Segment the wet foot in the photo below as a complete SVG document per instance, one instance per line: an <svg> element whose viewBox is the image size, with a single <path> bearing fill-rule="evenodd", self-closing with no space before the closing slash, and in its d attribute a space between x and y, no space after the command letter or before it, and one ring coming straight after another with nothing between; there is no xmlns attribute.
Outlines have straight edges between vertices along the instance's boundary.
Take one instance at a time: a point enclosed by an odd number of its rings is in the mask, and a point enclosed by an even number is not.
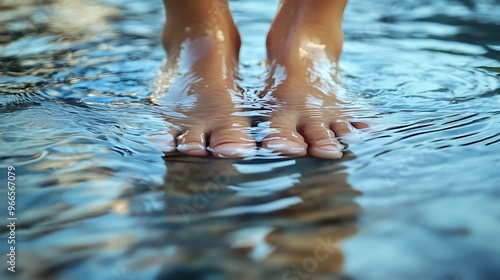
<svg viewBox="0 0 500 280"><path fill-rule="evenodd" d="M165 153L177 152L192 156L206 156L211 153L214 157L231 158L239 158L254 152L255 142L249 131L249 123L236 106L242 99L242 91L235 82L234 75L237 67L240 39L228 10L219 8L216 15L208 15L209 7L201 7L213 2L186 7L172 1L164 1L167 6L167 19L162 40L167 53L167 59L163 69L157 91L151 99L162 108L166 118L173 125L166 135L154 137L154 141L159 144ZM183 22L188 18L194 18L197 13L199 21ZM183 17L182 13L191 13ZM203 22L204 15L207 20Z"/></svg>
<svg viewBox="0 0 500 280"><path fill-rule="evenodd" d="M345 1L339 1L314 1L285 1L272 26L268 36L267 44L270 73L268 81L268 87L263 93L263 98L273 105L273 112L270 119L270 132L264 140L262 147L290 156L303 156L307 154L314 157L330 159L341 158L343 147L337 138L353 131L358 124L353 124L348 121L349 117L343 110L344 105L339 98L338 91L339 87L335 79L337 63L342 47L342 37L341 20ZM334 7L321 7L329 3Z"/></svg>

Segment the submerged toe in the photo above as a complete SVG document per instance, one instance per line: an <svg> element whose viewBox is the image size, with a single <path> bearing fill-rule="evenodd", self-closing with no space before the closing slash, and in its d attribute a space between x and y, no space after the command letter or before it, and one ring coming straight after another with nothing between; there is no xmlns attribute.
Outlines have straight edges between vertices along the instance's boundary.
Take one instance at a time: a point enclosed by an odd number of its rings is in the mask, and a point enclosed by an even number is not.
<svg viewBox="0 0 500 280"><path fill-rule="evenodd" d="M209 154L206 148L206 133L203 129L199 128L194 128L185 131L177 137L177 149L180 153L191 156L205 156Z"/></svg>
<svg viewBox="0 0 500 280"><path fill-rule="evenodd" d="M307 145L304 141L304 139L297 131L294 126L293 128L273 128L276 132L269 135L265 138L263 142L262 147L273 151L278 153L282 155L291 156L302 156L306 155L307 151Z"/></svg>
<svg viewBox="0 0 500 280"><path fill-rule="evenodd" d="M343 145L336 139L336 135L330 128L323 124L307 124L300 130L305 140L308 144L308 154L314 157L329 159L334 159L342 157L343 153L342 154Z"/></svg>
<svg viewBox="0 0 500 280"><path fill-rule="evenodd" d="M241 128L218 128L212 132L210 143L210 150L213 156L219 158L240 158L250 156L254 154L255 152L256 145L254 140L250 133L245 131Z"/></svg>

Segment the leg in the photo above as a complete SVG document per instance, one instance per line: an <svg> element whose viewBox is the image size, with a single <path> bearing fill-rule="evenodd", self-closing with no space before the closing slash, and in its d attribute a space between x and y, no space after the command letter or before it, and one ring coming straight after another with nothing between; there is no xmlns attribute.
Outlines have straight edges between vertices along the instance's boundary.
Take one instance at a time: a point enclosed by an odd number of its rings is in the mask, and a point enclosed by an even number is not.
<svg viewBox="0 0 500 280"><path fill-rule="evenodd" d="M343 35L341 26L343 13L347 0L283 0L268 35L267 42L268 58L270 65L269 87L265 92L267 100L273 100L280 109L274 112L271 118L272 133L264 140L263 147L277 151L287 155L303 156L307 153L313 156L323 158L338 158L342 156L342 145L337 141L336 136L340 136L353 129L347 118L341 111L342 107L341 102L336 96L337 88L335 80L337 63L342 49Z"/></svg>
<svg viewBox="0 0 500 280"><path fill-rule="evenodd" d="M249 124L246 118L239 116L239 111L233 102L242 99L242 92L235 83L234 75L237 68L239 49L241 43L239 35L230 13L227 0L164 0L167 18L162 37L163 44L167 54L167 62L165 68L164 78L168 81L159 93L153 96L153 101L159 104L172 107L176 113L180 113L181 117L168 120L176 125L177 129L169 131L168 143L163 144L165 151L176 149L180 152L188 155L203 156L208 155L207 146L215 157L239 157L254 149L255 145L253 138L249 133Z"/></svg>

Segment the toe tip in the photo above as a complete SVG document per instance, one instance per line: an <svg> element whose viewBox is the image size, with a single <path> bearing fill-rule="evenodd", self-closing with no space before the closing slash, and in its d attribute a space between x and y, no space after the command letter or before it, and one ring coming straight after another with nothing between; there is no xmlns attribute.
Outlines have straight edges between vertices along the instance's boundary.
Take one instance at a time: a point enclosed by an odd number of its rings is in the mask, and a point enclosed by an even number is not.
<svg viewBox="0 0 500 280"><path fill-rule="evenodd" d="M241 158L253 156L256 152L255 145L236 143L224 143L226 144L221 144L214 147L210 149L214 157L221 158Z"/></svg>
<svg viewBox="0 0 500 280"><path fill-rule="evenodd" d="M309 148L308 151L309 154L314 157L328 159L337 159L342 158L343 154L342 150L343 146L335 145L325 145L317 147L314 146Z"/></svg>
<svg viewBox="0 0 500 280"><path fill-rule="evenodd" d="M280 153L281 155L292 156L303 156L305 155L307 150L307 146L302 145L302 144L287 140L273 140L264 144L263 147L272 151Z"/></svg>
<svg viewBox="0 0 500 280"><path fill-rule="evenodd" d="M187 143L183 144L178 144L177 149L180 153L185 154L191 156L206 156L208 153L205 146L204 146L199 143Z"/></svg>

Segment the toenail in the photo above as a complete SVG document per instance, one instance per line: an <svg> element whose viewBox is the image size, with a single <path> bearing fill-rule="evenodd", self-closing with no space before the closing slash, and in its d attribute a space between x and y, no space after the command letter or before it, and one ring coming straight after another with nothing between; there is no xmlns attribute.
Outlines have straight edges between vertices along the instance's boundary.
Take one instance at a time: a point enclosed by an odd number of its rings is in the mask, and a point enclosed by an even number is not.
<svg viewBox="0 0 500 280"><path fill-rule="evenodd" d="M304 149L304 146L298 143L292 141L286 140L273 140L275 141L271 141L267 146L267 148L274 149L279 149L283 148L296 149L301 148L299 149Z"/></svg>
<svg viewBox="0 0 500 280"><path fill-rule="evenodd" d="M256 153L254 145L248 145L237 143L225 143L227 144L222 144L218 145L214 148L209 147L208 149L212 152L215 156L224 158L225 157L247 157L252 156Z"/></svg>
<svg viewBox="0 0 500 280"><path fill-rule="evenodd" d="M331 151L340 152L344 147L343 145L339 144L330 144L326 145L320 146L317 148L320 150L327 151Z"/></svg>
<svg viewBox="0 0 500 280"><path fill-rule="evenodd" d="M183 152L189 151L192 150L205 150L206 148L202 145L199 143L187 143L185 144L180 144L177 146L177 150Z"/></svg>
<svg viewBox="0 0 500 280"><path fill-rule="evenodd" d="M306 152L306 148L305 146L295 142L287 140L273 140L267 144L265 148L282 153L290 155L295 155L302 154Z"/></svg>

